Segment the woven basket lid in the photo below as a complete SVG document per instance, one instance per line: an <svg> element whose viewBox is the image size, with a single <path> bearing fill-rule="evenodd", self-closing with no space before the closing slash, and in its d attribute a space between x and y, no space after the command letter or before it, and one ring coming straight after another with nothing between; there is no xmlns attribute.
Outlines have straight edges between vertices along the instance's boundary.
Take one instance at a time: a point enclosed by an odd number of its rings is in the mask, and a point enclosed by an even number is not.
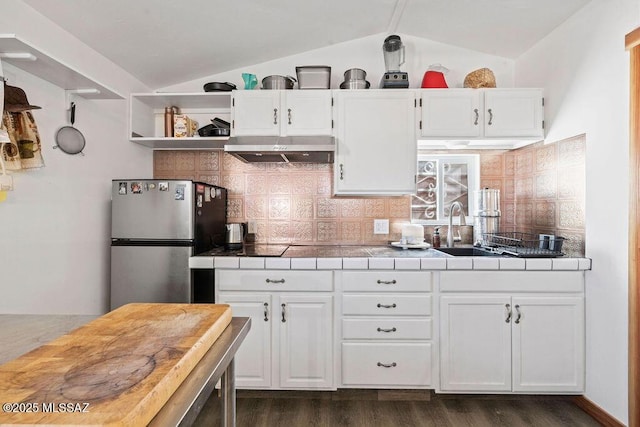
<svg viewBox="0 0 640 427"><path fill-rule="evenodd" d="M496 88L496 82L494 74L490 69L486 68L482 68L471 72L466 76L464 80L463 87L468 88Z"/></svg>

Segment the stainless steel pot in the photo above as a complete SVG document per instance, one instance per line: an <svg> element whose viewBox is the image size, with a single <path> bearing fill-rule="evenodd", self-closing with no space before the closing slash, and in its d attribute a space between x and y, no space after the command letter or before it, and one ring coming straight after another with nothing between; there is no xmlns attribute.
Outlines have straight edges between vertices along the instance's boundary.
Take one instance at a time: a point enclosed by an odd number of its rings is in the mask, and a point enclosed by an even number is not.
<svg viewBox="0 0 640 427"><path fill-rule="evenodd" d="M294 83L297 81L294 77L288 76L272 75L266 77L262 79L262 88L265 89L279 90L284 89L293 89Z"/></svg>
<svg viewBox="0 0 640 427"><path fill-rule="evenodd" d="M369 82L365 80L347 80L349 81L345 81L340 84L340 89L368 89L370 86L370 82Z"/></svg>
<svg viewBox="0 0 640 427"><path fill-rule="evenodd" d="M365 80L366 78L366 74L367 74L365 70L357 68L353 68L345 71L344 75L344 79L345 81L354 80Z"/></svg>

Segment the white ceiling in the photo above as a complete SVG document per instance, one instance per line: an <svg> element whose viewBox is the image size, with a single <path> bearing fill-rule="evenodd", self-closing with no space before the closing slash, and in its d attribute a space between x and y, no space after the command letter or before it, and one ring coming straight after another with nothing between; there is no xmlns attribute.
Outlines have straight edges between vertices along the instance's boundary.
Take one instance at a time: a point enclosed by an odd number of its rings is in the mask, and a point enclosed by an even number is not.
<svg viewBox="0 0 640 427"><path fill-rule="evenodd" d="M407 34L499 56L515 59L591 0L324 0L320 2L297 0L133 0L23 0L30 6L152 88L159 88L379 33Z"/></svg>

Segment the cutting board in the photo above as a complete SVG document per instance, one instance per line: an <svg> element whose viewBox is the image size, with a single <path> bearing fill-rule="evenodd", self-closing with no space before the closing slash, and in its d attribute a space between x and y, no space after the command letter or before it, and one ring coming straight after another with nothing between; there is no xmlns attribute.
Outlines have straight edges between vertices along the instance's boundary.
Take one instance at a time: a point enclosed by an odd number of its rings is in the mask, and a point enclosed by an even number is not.
<svg viewBox="0 0 640 427"><path fill-rule="evenodd" d="M127 304L97 319L0 367L0 404L4 404L0 416L0 425L18 425L22 424L138 426L147 424L155 415L212 345L231 321L231 308L223 304ZM6 408L6 403L15 403L12 408ZM7 409L21 411L6 413Z"/></svg>

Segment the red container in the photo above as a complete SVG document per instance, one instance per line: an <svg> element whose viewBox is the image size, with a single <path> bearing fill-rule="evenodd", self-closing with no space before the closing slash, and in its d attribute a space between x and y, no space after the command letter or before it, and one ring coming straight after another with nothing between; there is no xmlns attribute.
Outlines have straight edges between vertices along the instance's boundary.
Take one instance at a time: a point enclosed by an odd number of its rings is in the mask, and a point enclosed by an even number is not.
<svg viewBox="0 0 640 427"><path fill-rule="evenodd" d="M449 88L445 80L444 74L442 72L434 71L427 71L424 75L421 87L424 88Z"/></svg>

